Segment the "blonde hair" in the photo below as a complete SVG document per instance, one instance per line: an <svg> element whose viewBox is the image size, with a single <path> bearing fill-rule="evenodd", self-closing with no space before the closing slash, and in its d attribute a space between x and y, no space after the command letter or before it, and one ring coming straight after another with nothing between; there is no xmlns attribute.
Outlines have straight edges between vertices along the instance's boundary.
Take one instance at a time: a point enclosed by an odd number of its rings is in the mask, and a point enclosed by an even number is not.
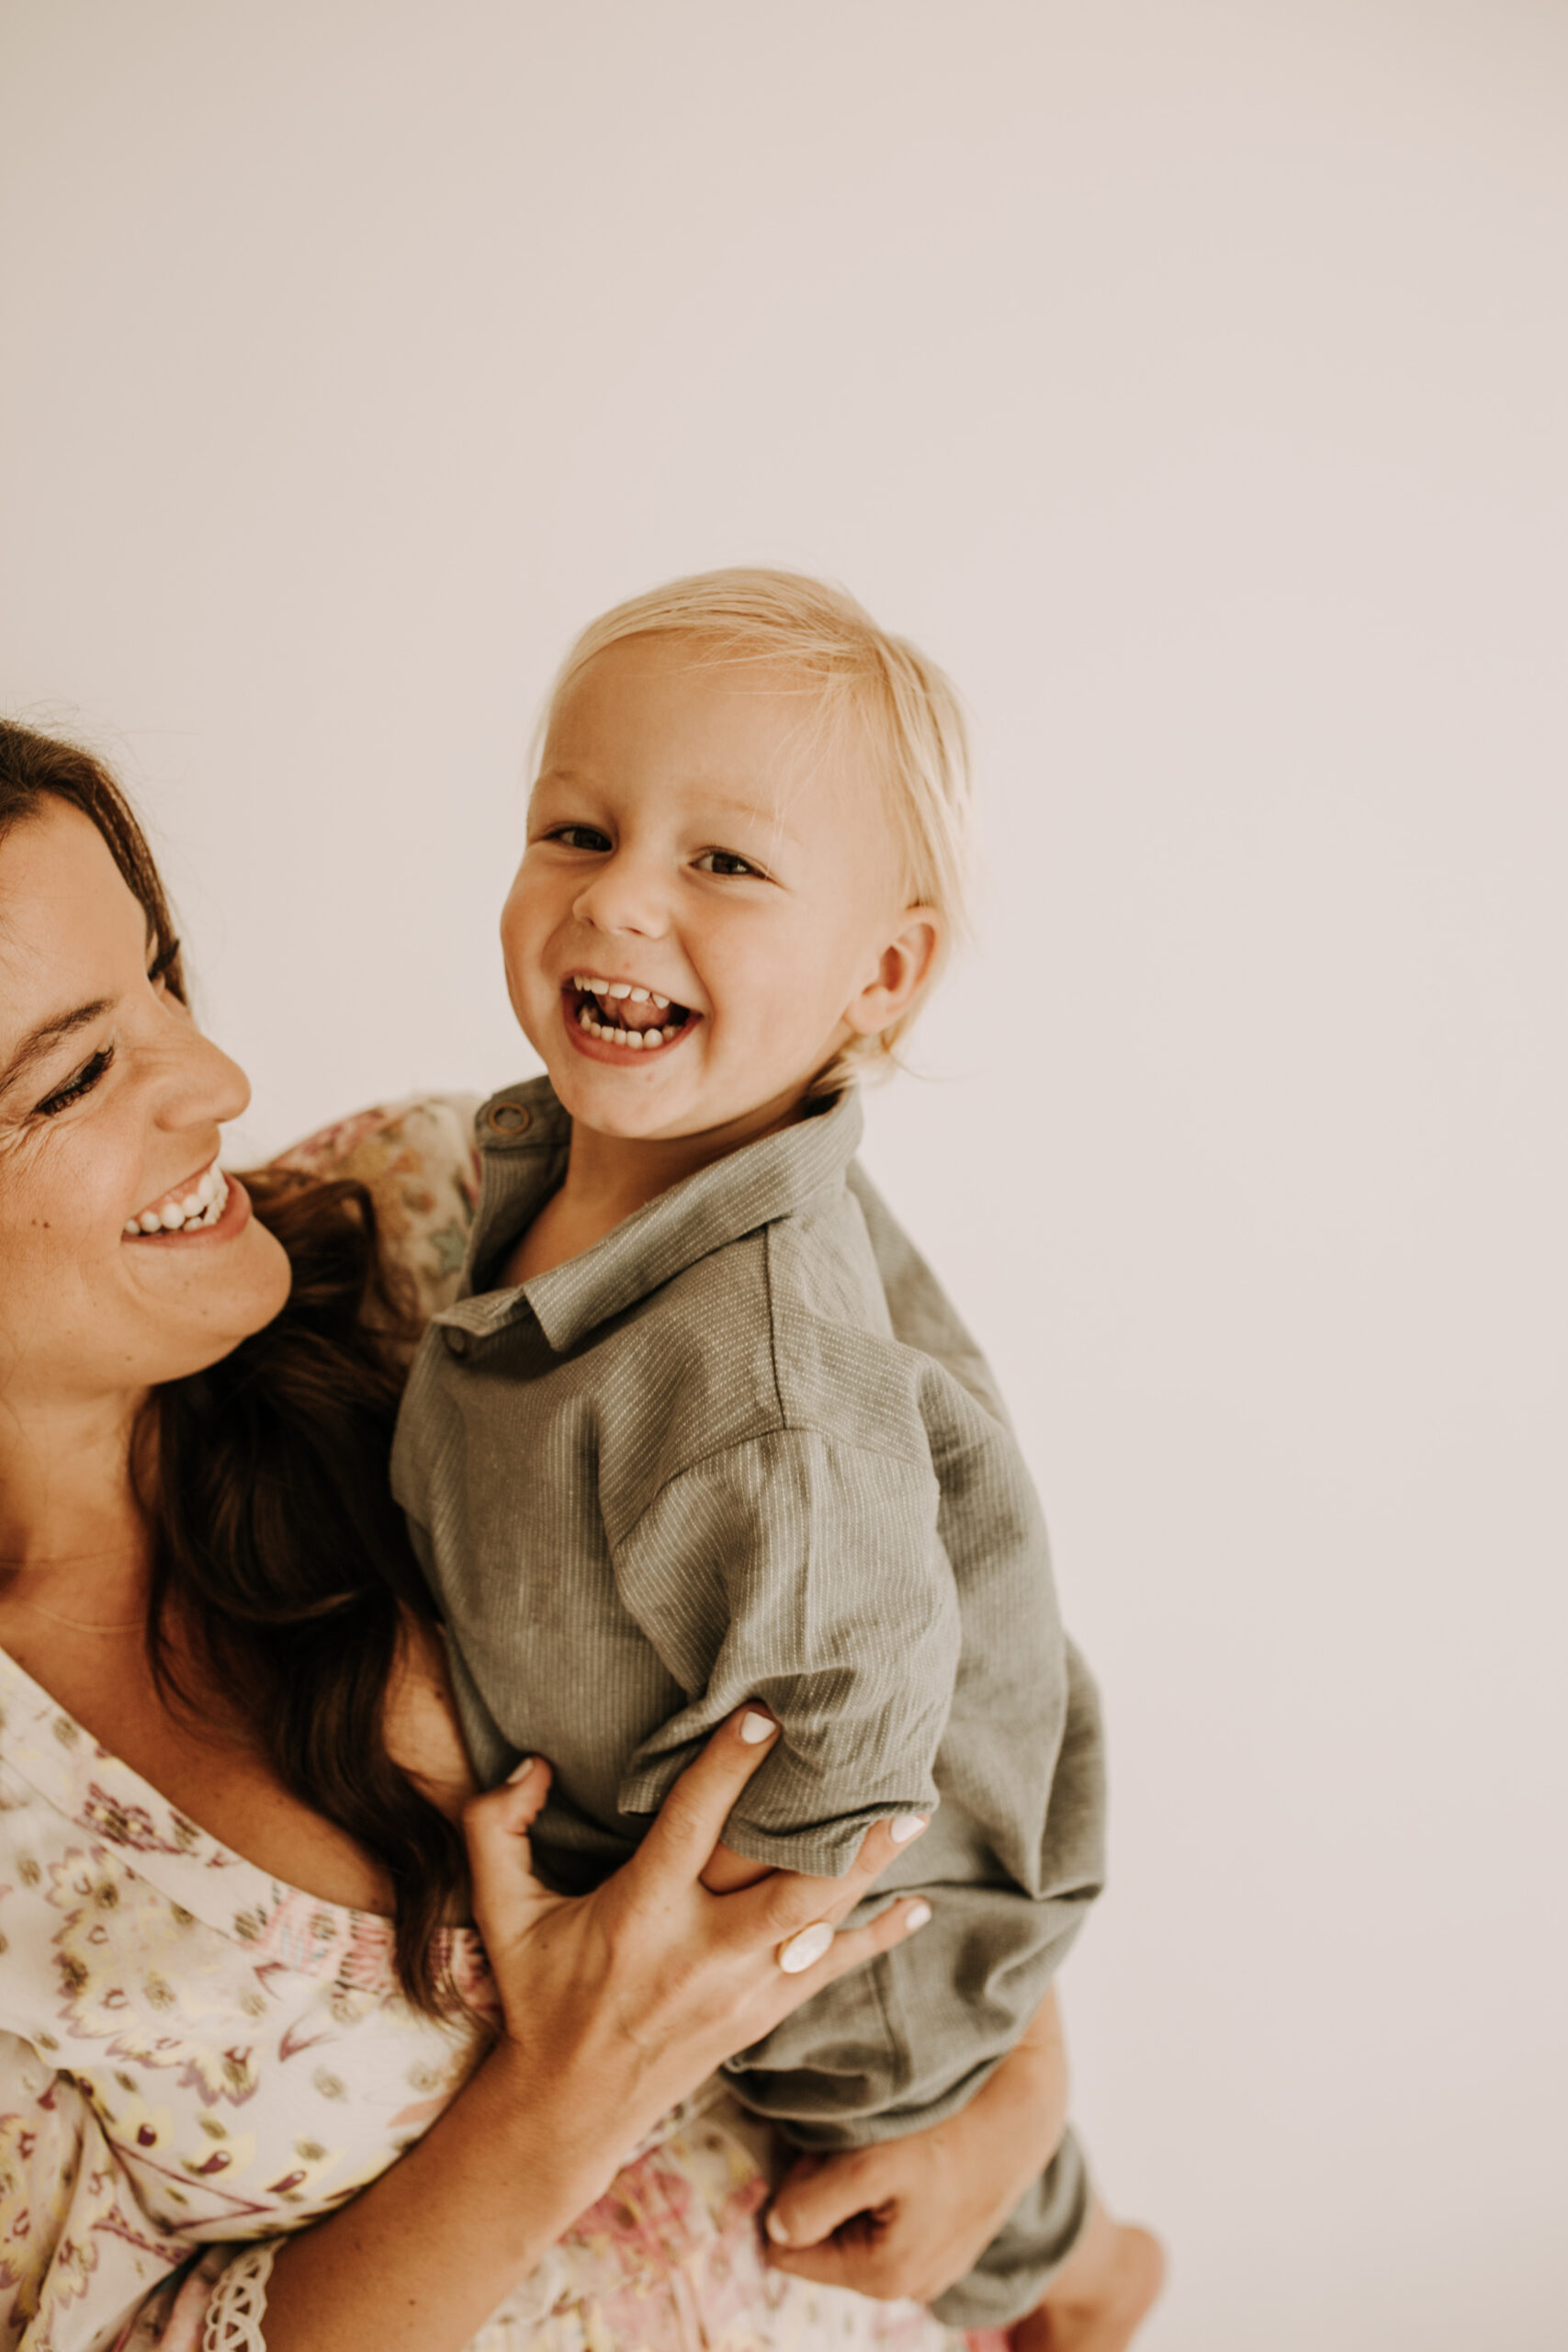
<svg viewBox="0 0 1568 2352"><path fill-rule="evenodd" d="M882 1032L854 1039L813 1084L817 1095L840 1091L859 1075L886 1073L951 950L969 931L971 774L966 728L957 695L943 673L910 642L885 632L845 590L807 575L774 569L737 567L682 577L628 600L592 621L572 644L554 681L538 733L542 743L559 705L588 664L609 647L638 636L669 634L698 640L705 662L764 664L806 680L812 718L824 734L849 717L859 724L871 755L902 858L908 904L931 907L942 919L935 958L917 999Z"/></svg>

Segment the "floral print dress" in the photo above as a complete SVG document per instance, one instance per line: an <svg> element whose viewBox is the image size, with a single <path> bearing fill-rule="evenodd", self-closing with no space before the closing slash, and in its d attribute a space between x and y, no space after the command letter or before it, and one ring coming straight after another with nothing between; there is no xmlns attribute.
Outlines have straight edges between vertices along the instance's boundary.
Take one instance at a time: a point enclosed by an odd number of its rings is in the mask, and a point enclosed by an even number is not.
<svg viewBox="0 0 1568 2352"><path fill-rule="evenodd" d="M93 1738L0 1650L0 2352L198 2352L216 2281L243 2250L328 2214L386 2168L440 2113L475 2063L493 2001L483 1952L471 1928L444 1929L445 1959L468 2008L445 2023L414 2012L397 1991L389 1923L286 1886L208 1835ZM959 2342L919 2306L880 2303L790 2278L766 2267L758 2221L776 2160L770 2133L716 2085L673 2114L473 2340L468 2352L957 2352ZM384 1234L432 1313L454 1289L477 1192L468 1102L440 1098L361 1114L287 1156L310 1172L355 1175L373 1187Z"/></svg>

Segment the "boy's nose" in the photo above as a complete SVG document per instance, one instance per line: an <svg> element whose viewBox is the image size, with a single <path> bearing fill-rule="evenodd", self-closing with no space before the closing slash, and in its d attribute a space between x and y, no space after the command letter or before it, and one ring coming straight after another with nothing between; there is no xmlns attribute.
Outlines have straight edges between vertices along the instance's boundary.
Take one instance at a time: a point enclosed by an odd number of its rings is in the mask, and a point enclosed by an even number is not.
<svg viewBox="0 0 1568 2352"><path fill-rule="evenodd" d="M573 910L580 921L604 933L628 933L645 936L660 935L666 925L665 903L655 876L637 862L612 856L597 867L575 899Z"/></svg>

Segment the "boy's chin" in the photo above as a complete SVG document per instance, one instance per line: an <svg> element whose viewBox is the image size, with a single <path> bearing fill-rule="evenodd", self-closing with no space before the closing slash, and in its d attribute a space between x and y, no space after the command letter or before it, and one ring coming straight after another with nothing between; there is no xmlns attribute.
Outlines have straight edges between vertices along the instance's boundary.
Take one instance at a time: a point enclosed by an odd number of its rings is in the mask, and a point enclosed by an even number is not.
<svg viewBox="0 0 1568 2352"><path fill-rule="evenodd" d="M630 1140L653 1138L686 1131L688 1123L680 1117L674 1101L665 1097L665 1091L637 1086L632 1071L621 1072L573 1057L563 1066L554 1057L547 1058L547 1072L558 1100L573 1121L605 1136ZM699 1118L689 1123L694 1128L704 1124Z"/></svg>

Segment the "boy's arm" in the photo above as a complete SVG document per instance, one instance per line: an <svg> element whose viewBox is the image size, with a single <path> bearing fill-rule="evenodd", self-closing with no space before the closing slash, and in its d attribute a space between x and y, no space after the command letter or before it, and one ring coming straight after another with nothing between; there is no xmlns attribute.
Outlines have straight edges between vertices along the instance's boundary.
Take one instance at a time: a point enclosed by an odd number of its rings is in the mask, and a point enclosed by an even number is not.
<svg viewBox="0 0 1568 2352"><path fill-rule="evenodd" d="M950 1708L961 1647L953 1574L935 1532L939 1496L928 1456L879 1453L814 1429L784 1429L720 1451L669 1482L614 1550L617 1592L673 1679L694 1697L650 1733L632 1755L618 1794L623 1813L650 1814L697 1741L749 1696L766 1702L784 1734L727 1827L726 1845L748 1864L839 1876L874 1821L931 1811L938 1801L932 1769Z"/></svg>
<svg viewBox="0 0 1568 2352"><path fill-rule="evenodd" d="M987 1361L931 1269L857 1160L851 1165L846 1181L860 1207L884 1292L894 1336L902 1344L917 1348L943 1366L1005 1428L1010 1424L1003 1398Z"/></svg>
<svg viewBox="0 0 1568 2352"><path fill-rule="evenodd" d="M1011 1605L999 1610L1006 1638L965 1657L959 1705L942 1755L943 1804L932 1770L949 1719L959 1643L954 1574L936 1535L930 1468L795 1430L712 1456L671 1484L615 1553L618 1589L676 1680L697 1696L637 1749L620 1793L624 1810L646 1812L709 1716L754 1694L773 1707L785 1735L725 1831L731 1852L749 1864L782 1863L830 1876L869 1821L899 1813L931 1814L930 1827L886 1872L878 1892L928 1892L936 1912L915 1953L891 1955L839 1985L731 2065L742 2096L812 2148L844 2148L897 2135L956 2111L982 2084L1033 2017L1100 1883L1102 1782L1098 1707L1092 1684L1061 1634L1047 1577L1002 1571L1009 1546L1037 1564L1040 1535L1016 1483L987 1532ZM996 1479L1013 1451L994 1423L984 1452Z"/></svg>
<svg viewBox="0 0 1568 2352"><path fill-rule="evenodd" d="M970 1826L953 1809L936 1814L926 1832L879 1882L879 1891L925 1892L934 1910L915 1951L891 1952L829 1989L728 2068L746 2103L784 2126L796 2144L823 2152L865 2146L940 2121L964 2107L1016 2043L1048 1993L1103 1881L1103 1750L1098 1695L1082 1661L1069 1643L1062 1651L1064 1727L1050 1783L1034 1887L1027 1891L997 1867L989 1881L977 1877ZM1050 1749L1051 1691L1041 1688L1041 1748Z"/></svg>

